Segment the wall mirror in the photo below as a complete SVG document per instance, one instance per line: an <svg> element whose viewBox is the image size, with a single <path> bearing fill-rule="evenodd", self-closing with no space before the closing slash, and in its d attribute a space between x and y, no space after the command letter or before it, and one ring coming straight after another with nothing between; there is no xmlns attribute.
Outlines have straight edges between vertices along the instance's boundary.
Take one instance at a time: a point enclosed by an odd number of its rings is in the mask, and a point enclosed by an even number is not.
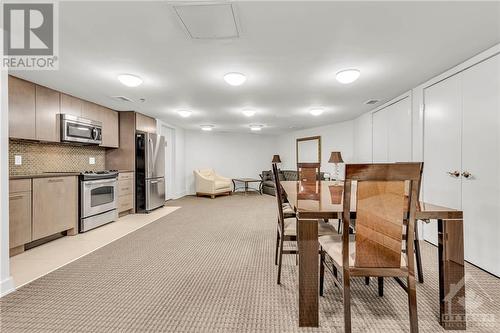
<svg viewBox="0 0 500 333"><path fill-rule="evenodd" d="M296 159L297 163L321 163L321 136L314 136L310 137L300 138L296 139Z"/></svg>

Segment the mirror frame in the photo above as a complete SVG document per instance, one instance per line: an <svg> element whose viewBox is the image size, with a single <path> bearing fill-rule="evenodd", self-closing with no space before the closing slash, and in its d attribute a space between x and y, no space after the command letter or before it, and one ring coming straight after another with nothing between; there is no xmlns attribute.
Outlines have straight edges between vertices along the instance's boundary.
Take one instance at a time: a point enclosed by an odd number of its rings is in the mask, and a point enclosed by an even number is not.
<svg viewBox="0 0 500 333"><path fill-rule="evenodd" d="M312 137L297 138L296 141L296 164L300 163L299 162L298 158L300 157L298 155L299 151L299 142L308 141L318 140L318 162L321 166L321 136L310 136Z"/></svg>

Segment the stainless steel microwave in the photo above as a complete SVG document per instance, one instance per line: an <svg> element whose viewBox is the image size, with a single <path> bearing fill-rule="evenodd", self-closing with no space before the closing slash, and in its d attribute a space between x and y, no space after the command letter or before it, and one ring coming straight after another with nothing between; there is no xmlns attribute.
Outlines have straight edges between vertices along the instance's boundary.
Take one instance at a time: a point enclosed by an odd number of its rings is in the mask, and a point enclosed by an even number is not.
<svg viewBox="0 0 500 333"><path fill-rule="evenodd" d="M60 114L61 134L61 142L74 142L88 144L94 144L98 145L102 143L102 124L101 122L83 118L67 114Z"/></svg>

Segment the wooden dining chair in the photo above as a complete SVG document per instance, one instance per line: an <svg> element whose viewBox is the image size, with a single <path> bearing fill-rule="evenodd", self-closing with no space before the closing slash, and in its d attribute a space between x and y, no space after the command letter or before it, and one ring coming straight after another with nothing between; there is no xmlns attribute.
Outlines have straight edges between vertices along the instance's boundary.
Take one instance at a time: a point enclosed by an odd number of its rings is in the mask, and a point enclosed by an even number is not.
<svg viewBox="0 0 500 333"><path fill-rule="evenodd" d="M321 180L320 173L320 163L297 163L298 180L301 181L312 181Z"/></svg>
<svg viewBox="0 0 500 333"><path fill-rule="evenodd" d="M418 193L422 170L422 163L400 163L396 164L346 164L343 204L343 226L345 231L350 227L351 195L353 188L353 181L356 182L356 232L354 236L344 232L340 241L337 237L323 236L319 238L321 250L320 284L324 284L324 266L327 261L333 264L334 282L343 292L345 332L351 332L350 281L351 277L367 276L380 277L394 277L408 294L410 329L412 333L418 332L418 325L414 257L415 214L418 200ZM408 195L405 195L405 184L408 184ZM406 277L406 284L400 279Z"/></svg>
<svg viewBox="0 0 500 333"><path fill-rule="evenodd" d="M278 219L276 243L275 258L275 265L278 265L277 285L281 283L282 258L284 254L298 254L297 249L288 250L284 250L284 241L293 242L297 242L297 223L296 214L290 203L285 203L284 201L285 195L280 182L277 165L274 162L272 166L273 177L275 184L276 191L275 195L278 213ZM318 232L318 236L328 235L332 235L336 233L334 227L327 223L319 219Z"/></svg>

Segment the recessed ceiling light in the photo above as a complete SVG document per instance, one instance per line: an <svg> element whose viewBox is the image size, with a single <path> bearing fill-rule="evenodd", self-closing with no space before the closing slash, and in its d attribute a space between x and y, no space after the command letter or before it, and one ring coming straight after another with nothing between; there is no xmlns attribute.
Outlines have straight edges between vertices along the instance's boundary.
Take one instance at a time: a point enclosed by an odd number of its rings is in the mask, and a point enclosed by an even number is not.
<svg viewBox="0 0 500 333"><path fill-rule="evenodd" d="M245 109L241 111L243 112L242 113L247 117L251 117L255 115L256 113L256 111L252 109Z"/></svg>
<svg viewBox="0 0 500 333"><path fill-rule="evenodd" d="M224 80L230 85L235 86L239 86L246 82L246 77L244 74L236 72L232 72L224 75Z"/></svg>
<svg viewBox="0 0 500 333"><path fill-rule="evenodd" d="M314 116L318 116L322 114L324 111L324 109L320 108L313 108L309 110L309 113Z"/></svg>
<svg viewBox="0 0 500 333"><path fill-rule="evenodd" d="M139 77L135 75L129 74L120 74L122 75L118 75L118 80L124 85L130 87L136 87L142 84L143 82L143 80Z"/></svg>
<svg viewBox="0 0 500 333"><path fill-rule="evenodd" d="M188 110L180 110L176 112L181 116L181 117L186 118L190 116L191 116L192 112Z"/></svg>
<svg viewBox="0 0 500 333"><path fill-rule="evenodd" d="M337 72L336 77L337 81L338 81L343 84L348 84L353 82L357 80L360 76L360 71L356 69L347 69Z"/></svg>
<svg viewBox="0 0 500 333"><path fill-rule="evenodd" d="M250 129L253 131L260 131L263 127L263 125L250 125Z"/></svg>
<svg viewBox="0 0 500 333"><path fill-rule="evenodd" d="M211 130L215 127L212 125L202 125L200 126L203 131L213 131Z"/></svg>

